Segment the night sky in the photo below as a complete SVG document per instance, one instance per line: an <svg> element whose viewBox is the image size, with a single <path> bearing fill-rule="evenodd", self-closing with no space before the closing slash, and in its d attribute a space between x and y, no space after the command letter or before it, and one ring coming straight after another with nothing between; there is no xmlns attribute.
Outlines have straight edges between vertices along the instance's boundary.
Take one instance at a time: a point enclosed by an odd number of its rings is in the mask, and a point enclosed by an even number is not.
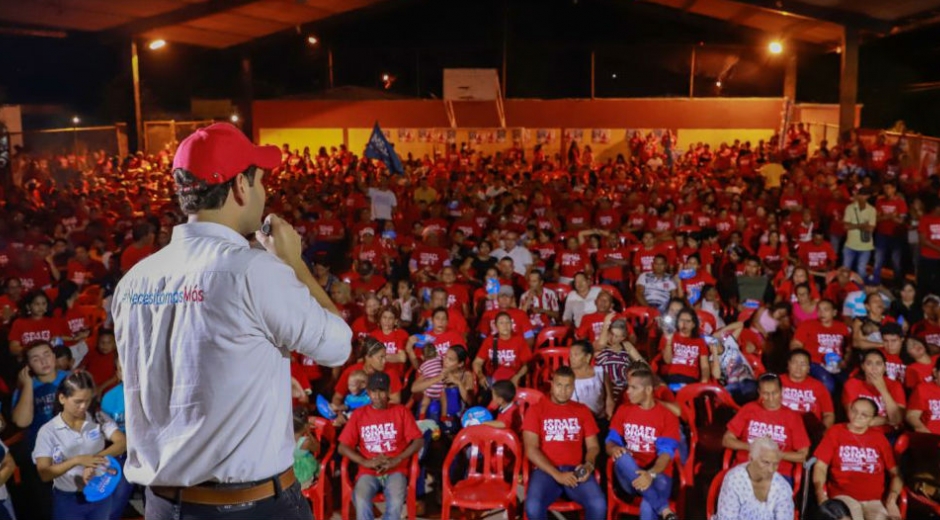
<svg viewBox="0 0 940 520"><path fill-rule="evenodd" d="M386 72L398 77L391 91L404 96L441 97L443 67L500 68L502 57L504 15L509 27L507 96L521 98L590 97L590 54L595 51L597 97L641 97L688 96L690 49L698 44L696 96L782 96L784 60L765 52L771 35L654 5L626 0L512 0L504 11L504 0L449 1L393 0L393 4L317 24L312 30L322 43L315 49L306 44L306 35L291 32L230 49L214 51L172 43L158 53L140 49L144 110L149 119L186 116L190 97L235 98L240 94L239 61L245 55L253 59L255 99L314 93L328 86L326 47L333 48L335 84L381 88L381 75ZM62 120L26 121L29 126L65 126L73 114L80 114L86 124L131 120L133 111L128 42L102 42L95 34L76 34L66 39L0 36L0 103L52 103L69 107ZM911 84L940 81L940 27L934 27L864 43L861 51L859 96L865 126L886 127L903 118L911 129L940 136L940 90L908 93ZM798 101L835 103L838 98L839 55L820 47L791 41L785 50L799 55ZM715 88L715 80L729 64L734 64L722 77L722 89Z"/></svg>

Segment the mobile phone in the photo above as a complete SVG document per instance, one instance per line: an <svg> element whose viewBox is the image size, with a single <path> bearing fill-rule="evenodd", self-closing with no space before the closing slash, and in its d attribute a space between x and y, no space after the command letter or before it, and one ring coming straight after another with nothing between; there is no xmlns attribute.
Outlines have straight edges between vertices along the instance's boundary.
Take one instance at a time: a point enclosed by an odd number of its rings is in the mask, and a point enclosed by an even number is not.
<svg viewBox="0 0 940 520"><path fill-rule="evenodd" d="M272 228L270 222L271 221L266 221L262 224L261 231L262 233L268 236L271 236Z"/></svg>
<svg viewBox="0 0 940 520"><path fill-rule="evenodd" d="M586 476L588 472L584 465L580 465L575 468L574 473L575 477L580 480Z"/></svg>

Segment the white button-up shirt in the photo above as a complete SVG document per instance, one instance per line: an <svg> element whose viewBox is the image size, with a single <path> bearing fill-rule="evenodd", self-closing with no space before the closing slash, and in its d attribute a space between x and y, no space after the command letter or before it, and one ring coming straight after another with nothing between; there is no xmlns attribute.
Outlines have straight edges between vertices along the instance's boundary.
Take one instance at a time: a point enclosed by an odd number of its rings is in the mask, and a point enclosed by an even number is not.
<svg viewBox="0 0 940 520"><path fill-rule="evenodd" d="M250 482L272 477L293 465L293 444L289 355L295 350L323 365L340 366L350 356L352 332L345 322L319 305L289 267L269 252L251 248L247 240L226 226L212 223L187 223L174 228L171 243L132 268L117 286L112 303L118 352L124 370L128 451L125 473L129 481L147 486L191 486L206 482Z"/></svg>
<svg viewBox="0 0 940 520"><path fill-rule="evenodd" d="M106 439L110 440L114 433L119 430L116 424L104 415L99 413L101 423L96 422L90 413L86 413L86 418L80 430L76 432L63 421L61 413L40 428L32 457L33 463L38 458L51 458L54 465L75 457L85 455L96 455L105 449ZM54 487L60 491L76 492L84 488L83 466L78 465L53 480Z"/></svg>

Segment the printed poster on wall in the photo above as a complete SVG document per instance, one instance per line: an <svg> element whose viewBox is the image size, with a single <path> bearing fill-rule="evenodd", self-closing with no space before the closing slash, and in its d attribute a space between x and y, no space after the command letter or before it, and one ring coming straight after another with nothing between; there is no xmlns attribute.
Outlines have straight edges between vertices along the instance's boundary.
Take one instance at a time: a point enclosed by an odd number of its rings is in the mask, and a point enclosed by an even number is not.
<svg viewBox="0 0 940 520"><path fill-rule="evenodd" d="M404 143L409 143L414 142L416 130L412 129L398 129L398 141Z"/></svg>
<svg viewBox="0 0 940 520"><path fill-rule="evenodd" d="M432 140L431 131L427 129L418 130L418 141L422 143L430 143Z"/></svg>
<svg viewBox="0 0 940 520"><path fill-rule="evenodd" d="M506 141L507 135L507 131L504 129L500 129L495 132L495 137L496 143L505 143Z"/></svg>
<svg viewBox="0 0 940 520"><path fill-rule="evenodd" d="M512 130L512 135L513 141L521 144L526 142L530 140L530 133L528 129L524 128L518 128Z"/></svg>
<svg viewBox="0 0 940 520"><path fill-rule="evenodd" d="M555 130L547 129L539 129L536 133L536 143L544 145L550 144L557 140L557 138Z"/></svg>
<svg viewBox="0 0 940 520"><path fill-rule="evenodd" d="M442 129L432 129L431 132L431 138L432 142L439 144L444 144L446 140L446 135Z"/></svg>
<svg viewBox="0 0 940 520"><path fill-rule="evenodd" d="M584 129L565 129L563 134L564 138L567 142L574 141L579 143L583 143L584 135Z"/></svg>
<svg viewBox="0 0 940 520"><path fill-rule="evenodd" d="M611 133L611 129L592 129L592 143L597 144L608 144L610 141Z"/></svg>
<svg viewBox="0 0 940 520"><path fill-rule="evenodd" d="M446 131L446 142L449 144L455 144L457 139L457 137L456 130L450 129Z"/></svg>
<svg viewBox="0 0 940 520"><path fill-rule="evenodd" d="M922 140L920 150L920 170L926 177L937 175L937 169L938 147L938 141Z"/></svg>

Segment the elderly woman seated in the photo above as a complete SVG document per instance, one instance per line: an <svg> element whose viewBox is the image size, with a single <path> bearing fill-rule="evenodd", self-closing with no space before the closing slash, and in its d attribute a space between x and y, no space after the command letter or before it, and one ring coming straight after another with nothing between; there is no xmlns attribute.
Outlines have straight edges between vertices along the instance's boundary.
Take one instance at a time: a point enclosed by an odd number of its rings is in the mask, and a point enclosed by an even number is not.
<svg viewBox="0 0 940 520"><path fill-rule="evenodd" d="M784 477L777 472L782 455L776 443L767 437L755 439L750 445L749 460L729 470L722 483L715 520L792 520L794 516L794 505L791 486Z"/></svg>

